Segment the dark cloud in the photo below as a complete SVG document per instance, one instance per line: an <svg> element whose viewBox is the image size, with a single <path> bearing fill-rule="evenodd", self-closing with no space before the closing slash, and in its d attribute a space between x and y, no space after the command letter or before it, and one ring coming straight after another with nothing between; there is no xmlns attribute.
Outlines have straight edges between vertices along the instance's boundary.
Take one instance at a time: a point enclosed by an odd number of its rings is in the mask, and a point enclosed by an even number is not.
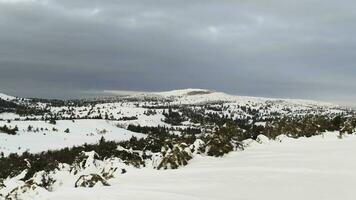
<svg viewBox="0 0 356 200"><path fill-rule="evenodd" d="M210 88L236 94L262 96L321 99L350 104L354 104L356 85L354 78L356 71L354 64L356 60L356 24L354 24L356 3L352 1L338 1L326 2L319 0L304 0L296 1L270 0L266 1L206 0L189 1L167 0L146 1L128 0L0 0L0 83L2 91L22 96L36 96L60 98L77 97L104 90L165 90L190 87Z"/></svg>

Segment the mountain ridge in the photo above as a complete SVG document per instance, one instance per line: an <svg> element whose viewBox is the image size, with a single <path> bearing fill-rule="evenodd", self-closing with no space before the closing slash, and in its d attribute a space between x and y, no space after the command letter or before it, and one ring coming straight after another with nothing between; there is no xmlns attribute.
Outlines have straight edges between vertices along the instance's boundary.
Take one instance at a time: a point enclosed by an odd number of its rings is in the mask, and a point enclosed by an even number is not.
<svg viewBox="0 0 356 200"><path fill-rule="evenodd" d="M92 100L90 99L99 100L113 99L132 98L140 98L143 100L149 98L154 98L173 99L184 98L182 103L194 103L194 100L200 103L204 103L204 97L206 102L213 101L236 101L262 101L266 102L268 101L284 103L301 104L307 104L319 106L340 107L347 108L347 106L343 106L325 101L313 100L309 99L297 98L277 98L254 96L236 95L209 89L189 88L184 89L178 89L166 91L159 92L139 91L131 91L109 90L104 91L105 94L111 94L111 96L98 96L86 98L78 98L72 100ZM0 92L0 99L7 101L12 101L27 98L22 98L6 94ZM55 100L57 99L52 99L42 98L48 100ZM189 99L194 99L190 102ZM29 98L32 99L38 99L36 98Z"/></svg>

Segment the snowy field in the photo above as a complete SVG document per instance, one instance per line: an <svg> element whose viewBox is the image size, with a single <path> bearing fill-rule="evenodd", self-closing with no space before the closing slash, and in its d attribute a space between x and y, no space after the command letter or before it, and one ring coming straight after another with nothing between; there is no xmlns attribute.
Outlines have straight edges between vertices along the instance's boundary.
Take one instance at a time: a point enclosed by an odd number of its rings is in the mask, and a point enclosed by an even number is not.
<svg viewBox="0 0 356 200"><path fill-rule="evenodd" d="M130 169L128 173L117 178L110 180L111 187L99 186L91 189L85 188L61 187L51 193L45 192L34 199L67 200L87 199L104 200L115 200L119 199L132 200L144 199L165 200L234 200L238 199L245 200L257 200L261 199L272 200L356 200L356 194L355 190L356 182L356 136L352 135L340 140L335 134L331 133L323 137L319 136L311 138L291 139L286 139L281 143L275 141L265 144L254 144L243 152L234 152L222 158L202 157L196 157L188 166L175 170L159 171L147 168L141 169Z"/></svg>
<svg viewBox="0 0 356 200"><path fill-rule="evenodd" d="M125 129L119 128L116 126L115 122L103 120L77 120L73 121L69 120L58 120L57 123L53 125L43 121L12 121L10 124L5 121L0 121L0 126L6 125L13 128L13 127L17 126L19 130L17 135L0 134L0 151L7 155L10 153L22 153L26 151L33 153L38 153L43 151L52 150L81 145L85 143L96 143L103 137L108 140L121 141L130 139L133 135L139 138L144 136L143 134L131 132ZM32 126L31 131L28 131L28 126ZM68 129L69 133L64 132ZM52 131L54 127L56 131Z"/></svg>

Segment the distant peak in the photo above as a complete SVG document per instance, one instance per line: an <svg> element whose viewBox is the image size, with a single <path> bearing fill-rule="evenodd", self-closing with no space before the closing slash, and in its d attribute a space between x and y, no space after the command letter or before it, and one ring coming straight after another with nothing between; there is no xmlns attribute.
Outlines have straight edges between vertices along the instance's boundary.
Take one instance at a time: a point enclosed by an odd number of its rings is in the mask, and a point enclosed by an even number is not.
<svg viewBox="0 0 356 200"><path fill-rule="evenodd" d="M199 89L190 88L186 89L181 89L169 91L163 92L158 92L154 94L165 96L183 96L202 95L214 93L214 91L206 89Z"/></svg>

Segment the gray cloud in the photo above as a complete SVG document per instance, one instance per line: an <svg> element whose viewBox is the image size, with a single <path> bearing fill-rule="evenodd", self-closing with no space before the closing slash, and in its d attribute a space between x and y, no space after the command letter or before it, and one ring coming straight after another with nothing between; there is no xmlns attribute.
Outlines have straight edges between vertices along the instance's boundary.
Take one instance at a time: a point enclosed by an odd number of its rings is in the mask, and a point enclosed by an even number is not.
<svg viewBox="0 0 356 200"><path fill-rule="evenodd" d="M355 75L356 45L355 37L356 1L339 1L303 0L294 2L279 0L258 1L254 0L247 1L225 0L220 1L208 0L187 1L167 0L144 1L132 0L0 0L0 83L2 91L22 96L36 96L60 98L76 97L86 95L88 91L115 90L165 90L190 87L210 88L236 94L246 95L318 99L356 105L356 98L354 94L356 87Z"/></svg>

